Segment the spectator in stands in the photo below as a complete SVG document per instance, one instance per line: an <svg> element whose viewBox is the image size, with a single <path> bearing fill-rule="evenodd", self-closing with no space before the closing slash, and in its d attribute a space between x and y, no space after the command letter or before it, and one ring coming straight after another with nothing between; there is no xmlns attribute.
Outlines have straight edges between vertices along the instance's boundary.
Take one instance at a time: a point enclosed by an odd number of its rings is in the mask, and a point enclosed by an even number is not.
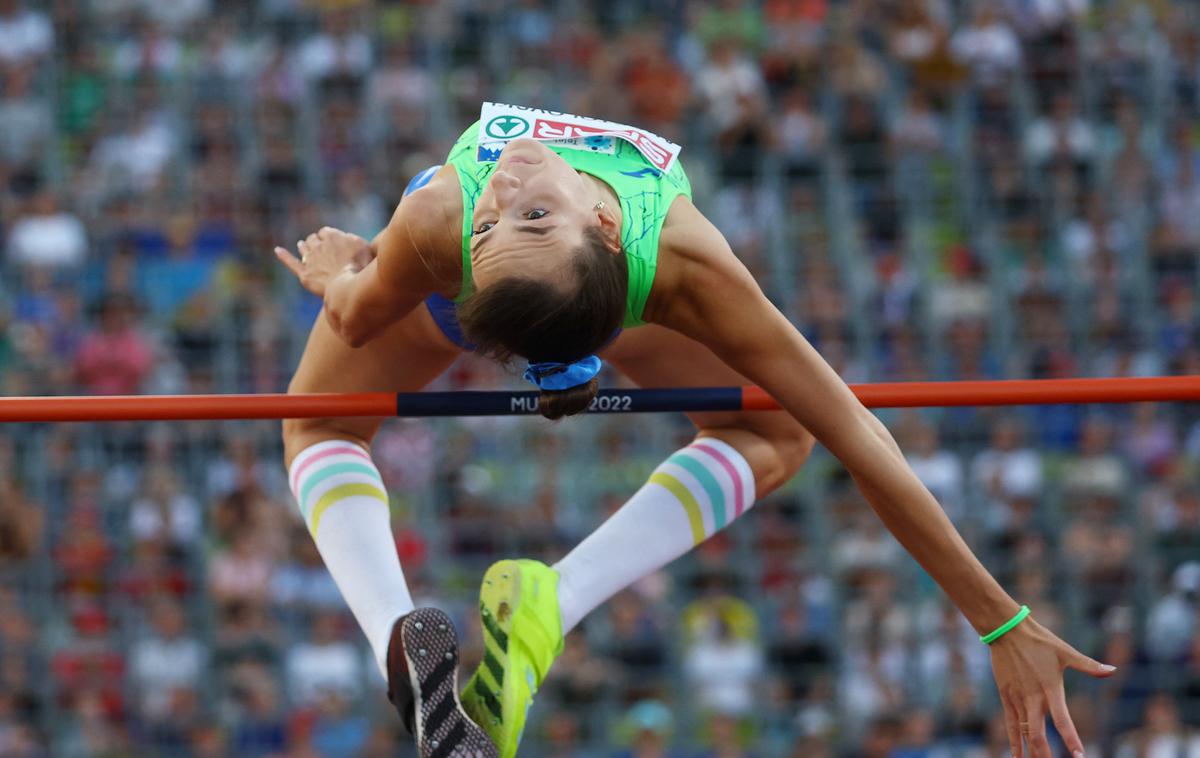
<svg viewBox="0 0 1200 758"><path fill-rule="evenodd" d="M219 606L213 661L219 673L226 674L246 664L271 666L280 663L280 642L278 631L274 626L263 605L243 600L233 600Z"/></svg>
<svg viewBox="0 0 1200 758"><path fill-rule="evenodd" d="M919 2L899 4L895 9L897 17L891 27L888 42L888 50L891 56L910 71L913 77L914 93L918 92L937 103L944 103L965 72L960 64L951 56L949 31L944 11L939 3L923 0Z"/></svg>
<svg viewBox="0 0 1200 758"><path fill-rule="evenodd" d="M700 708L713 716L749 717L756 701L755 686L764 675L764 655L753 629L739 631L734 625L741 625L740 617L754 614L750 607L731 598L727 598L708 608L690 607L684 611L691 628L692 640L684 656L684 674L692 695Z"/></svg>
<svg viewBox="0 0 1200 758"><path fill-rule="evenodd" d="M0 121L5 127L0 134L0 165L6 164L12 167L36 169L37 162L44 159L44 152L49 145L54 132L53 114L46 99L37 97L33 90L33 80L36 72L32 66L11 67L3 73L3 95L0 99Z"/></svg>
<svg viewBox="0 0 1200 758"><path fill-rule="evenodd" d="M316 713L310 737L311 746L319 756L339 756L360 755L369 738L370 725L366 717L360 712L356 713L352 708L354 701L346 698L334 689L324 688L318 692L319 697L315 705Z"/></svg>
<svg viewBox="0 0 1200 758"><path fill-rule="evenodd" d="M381 198L370 190L367 173L361 166L351 165L337 174L335 183L337 190L336 199L327 212L329 223L339 228L370 239L386 225L390 213Z"/></svg>
<svg viewBox="0 0 1200 758"><path fill-rule="evenodd" d="M802 701L813 688L819 677L826 676L835 659L835 652L828 641L818 634L810 620L803 604L798 602L790 602L779 611L775 627L771 632L767 651L768 669L774 674L782 678L787 688L787 693L789 701Z"/></svg>
<svg viewBox="0 0 1200 758"><path fill-rule="evenodd" d="M126 662L125 652L118 648L111 632L111 620L106 610L95 601L82 599L72 603L68 609L69 622L68 635L53 653L50 662L50 672L57 695L82 711L91 707L101 720L116 721L124 714L126 707L123 684Z"/></svg>
<svg viewBox="0 0 1200 758"><path fill-rule="evenodd" d="M602 645L598 646L601 654L608 658L616 669L626 690L645 695L662 678L666 661L666 646L663 620L645 600L632 590L628 590L613 597L607 604L607 624L600 624Z"/></svg>
<svg viewBox="0 0 1200 758"><path fill-rule="evenodd" d="M99 328L84 338L76 357L76 370L80 384L89 394L104 395L126 395L139 393L154 367L154 351L151 343L136 320L135 303L126 295L112 294L104 297L99 307Z"/></svg>
<svg viewBox="0 0 1200 758"><path fill-rule="evenodd" d="M366 94L367 107L378 119L388 107L399 106L407 110L423 110L434 96L435 84L428 70L417 61L414 46L405 40L400 40L383 48L381 61L371 69Z"/></svg>
<svg viewBox="0 0 1200 758"><path fill-rule="evenodd" d="M855 37L844 31L833 40L824 64L829 67L827 76L834 93L840 97L872 102L880 95L887 82L887 71L876 54Z"/></svg>
<svg viewBox="0 0 1200 758"><path fill-rule="evenodd" d="M201 533L201 513L195 498L182 491L173 473L165 467L156 467L147 471L144 476L141 496L132 503L130 514L130 529L135 540L164 539L181 551L192 550Z"/></svg>
<svg viewBox="0 0 1200 758"><path fill-rule="evenodd" d="M356 27L352 9L329 8L320 15L320 30L305 41L297 50L295 64L305 78L318 82L335 78L361 80L367 75L372 62L373 48L370 38Z"/></svg>
<svg viewBox="0 0 1200 758"><path fill-rule="evenodd" d="M1132 96L1122 96L1116 101L1113 123L1100 143L1098 156L1103 162L1106 189L1115 198L1117 206L1132 209L1145 209L1148 197L1138 198L1135 193L1140 189L1147 195L1154 176L1151 166L1153 143L1153 130L1147 128L1137 101ZM1122 180L1133 180L1133 188L1123 186Z"/></svg>
<svg viewBox="0 0 1200 758"><path fill-rule="evenodd" d="M265 758L277 754L287 746L287 729L276 680L268 669L256 664L247 664L238 668L231 680L231 701L236 708L231 740L234 754L250 758Z"/></svg>
<svg viewBox="0 0 1200 758"><path fill-rule="evenodd" d="M51 22L45 13L28 8L23 0L0 0L0 66L7 68L39 62L47 57L54 49L54 34Z"/></svg>
<svg viewBox="0 0 1200 758"><path fill-rule="evenodd" d="M544 755L549 758L592 758L592 753L584 749L581 734L580 719L569 711L559 710L547 715L544 719L544 724L542 728L543 737L546 747Z"/></svg>
<svg viewBox="0 0 1200 758"><path fill-rule="evenodd" d="M1160 414L1161 407L1154 403L1143 403L1132 406L1133 413L1129 425L1122 432L1124 453L1132 463L1135 475L1142 477L1154 477L1169 471L1179 451L1179 442L1173 422Z"/></svg>
<svg viewBox="0 0 1200 758"><path fill-rule="evenodd" d="M932 602L927 604L928 612L918 615L915 632L918 639L918 686L911 699L915 703L931 708L951 703L956 690L981 691L988 679L989 663L986 651L975 644L978 637L953 606L941 602L935 610Z"/></svg>
<svg viewBox="0 0 1200 758"><path fill-rule="evenodd" d="M56 567L63 589L75 594L103 595L107 590L107 570L114 557L114 552L110 538L104 531L99 510L89 502L76 502L69 507L53 552Z"/></svg>
<svg viewBox="0 0 1200 758"><path fill-rule="evenodd" d="M1192 637L1183 667L1179 691L1182 699L1181 709L1184 722L1190 724L1200 723L1200 633L1196 633Z"/></svg>
<svg viewBox="0 0 1200 758"><path fill-rule="evenodd" d="M46 189L38 192L29 203L27 212L21 215L9 231L7 243L7 259L15 264L39 267L75 267L82 264L88 251L88 241L84 226L77 216L61 208L58 196L51 190Z"/></svg>
<svg viewBox="0 0 1200 758"><path fill-rule="evenodd" d="M781 101L782 112L776 122L774 139L785 162L785 171L791 180L806 180L815 176L820 168L820 161L826 149L828 137L825 121L815 110L811 93L802 87L791 87Z"/></svg>
<svg viewBox="0 0 1200 758"><path fill-rule="evenodd" d="M261 493L271 496L283 494L286 484L284 474L264 460L258 446L260 442L250 428L243 428L226 436L223 442L224 448L209 462L206 477L207 492L211 498L218 499L237 493ZM228 524L228 529L235 530L253 521L240 522ZM245 519L254 519L248 513Z"/></svg>
<svg viewBox="0 0 1200 758"><path fill-rule="evenodd" d="M941 123L937 114L932 108L928 95L920 89L914 89L910 92L904 108L892 123L890 137L896 160L904 160L906 156L916 155L923 156L935 154L943 148L944 140Z"/></svg>
<svg viewBox="0 0 1200 758"><path fill-rule="evenodd" d="M168 597L181 600L192 592L199 579L181 555L171 549L166 539L136 541L117 581L118 588L129 601L138 604L146 603L158 597Z"/></svg>
<svg viewBox="0 0 1200 758"><path fill-rule="evenodd" d="M1088 612L1098 619L1106 609L1116 604L1130 602L1129 594L1133 588L1134 572L1131 561L1134 542L1132 529L1119 518L1119 501L1114 497L1099 493L1094 493L1084 501L1077 518L1070 523L1062 537L1062 548L1069 567L1077 572L1083 584L1082 592Z"/></svg>
<svg viewBox="0 0 1200 758"><path fill-rule="evenodd" d="M1019 41L1012 27L1001 17L996 3L981 2L975 4L971 23L954 33L951 39L951 51L956 60L969 68L974 82L984 87L991 87L1007 81L1021 61L1021 51Z"/></svg>
<svg viewBox="0 0 1200 758"><path fill-rule="evenodd" d="M344 603L335 583L324 565L307 529L302 524L296 523L290 529L291 536L290 559L282 563L275 572L271 581L271 602L277 609L298 611L302 615L316 612L327 613L344 608Z"/></svg>
<svg viewBox="0 0 1200 758"><path fill-rule="evenodd" d="M1155 268L1160 272L1177 273L1192 275L1196 270L1195 258L1200 250L1200 175L1193 161L1181 161L1174 172L1165 180L1161 189L1158 209L1161 220L1161 224L1157 231Z"/></svg>
<svg viewBox="0 0 1200 758"><path fill-rule="evenodd" d="M103 135L96 140L88 161L86 186L100 197L110 196L116 190L128 190L141 194L158 188L170 163L177 155L179 129L169 109L162 104L158 87L153 80L144 78L135 81L133 102L137 106L126 110L109 110Z"/></svg>
<svg viewBox="0 0 1200 758"><path fill-rule="evenodd" d="M1070 497L1093 495L1112 498L1120 497L1127 491L1130 477L1127 463L1118 456L1113 449L1114 426L1110 421L1099 415L1092 415L1084 421L1080 433L1077 453L1067 458L1062 467L1062 485L1065 494Z"/></svg>
<svg viewBox="0 0 1200 758"><path fill-rule="evenodd" d="M623 64L618 78L629 99L631 123L636 123L656 133L669 138L679 139L679 123L692 97L691 82L683 68L669 55L668 49L663 43L663 33L655 26L647 26L628 35Z"/></svg>
<svg viewBox="0 0 1200 758"><path fill-rule="evenodd" d="M354 646L343 639L341 618L335 611L325 611L314 614L309 631L309 639L290 648L285 664L290 702L303 706L312 706L321 702L327 692L341 699L352 700L361 693L364 681L363 658Z"/></svg>
<svg viewBox="0 0 1200 758"><path fill-rule="evenodd" d="M261 43L257 40L250 42L240 32L233 17L217 16L208 16L204 25L202 47L194 64L196 79L217 88L245 82L261 66ZM209 0L193 0L194 3L207 3Z"/></svg>
<svg viewBox="0 0 1200 758"><path fill-rule="evenodd" d="M586 634L574 634L565 639L564 650L556 664L556 675L547 680L546 687L552 694L553 700L573 709L585 709L593 707L605 697L619 691L620 673L614 663L595 651Z"/></svg>
<svg viewBox="0 0 1200 758"><path fill-rule="evenodd" d="M130 680L138 696L138 711L140 716L150 722L164 721L177 716L175 712L180 706L179 698L187 697L176 692L193 690L200 684L207 662L207 651L198 640L187 634L188 626L185 612L175 601L163 598L156 601L150 613L151 630L132 641L129 650Z"/></svg>
<svg viewBox="0 0 1200 758"><path fill-rule="evenodd" d="M20 566L34 556L41 548L42 534L44 522L44 506L30 500L16 483L0 468L0 569L6 566Z"/></svg>
<svg viewBox="0 0 1200 758"><path fill-rule="evenodd" d="M1015 415L1006 413L996 416L991 426L989 445L976 455L970 465L970 480L989 505L987 520L990 524L998 524L1003 517L1003 510L1012 498L1033 498L1040 492L1042 484L1042 457L1033 449L1023 444L1021 423Z"/></svg>
<svg viewBox="0 0 1200 758"><path fill-rule="evenodd" d="M705 119L715 130L720 153L720 174L725 181L746 180L754 174L759 158L769 136L766 132L767 106L765 84L761 72L748 57L736 37L718 37L710 45L707 60L695 79Z"/></svg>
<svg viewBox="0 0 1200 758"><path fill-rule="evenodd" d="M12 692L0 692L0 754L14 758L34 758L45 753L45 748L25 714L19 712L17 698Z"/></svg>
<svg viewBox="0 0 1200 758"><path fill-rule="evenodd" d="M254 86L258 100L268 104L294 105L302 96L304 84L302 76L292 64L288 49L285 45L272 42L264 62L257 74L257 78Z"/></svg>
<svg viewBox="0 0 1200 758"><path fill-rule="evenodd" d="M224 602L242 600L256 603L263 601L268 597L271 578L274 568L271 556L263 554L261 537L253 531L246 531L233 535L230 546L214 555L210 563L209 585L211 594L217 601Z"/></svg>
<svg viewBox="0 0 1200 758"><path fill-rule="evenodd" d="M1020 29L1026 45L1026 57L1030 64L1030 78L1043 104L1054 94L1069 87L1076 73L1078 56L1076 27L1088 14L1089 0L1036 0L1036 2L1011 2L1007 4L1016 26Z"/></svg>
<svg viewBox="0 0 1200 758"><path fill-rule="evenodd" d="M1168 507L1158 528L1157 547L1165 568L1172 570L1177 566L1200 555L1200 491L1193 482L1184 482L1174 487Z"/></svg>
<svg viewBox="0 0 1200 758"><path fill-rule="evenodd" d="M117 77L127 79L138 76L170 78L178 73L184 61L184 48L178 40L152 17L144 15L134 17L130 33L122 39L115 49L111 65Z"/></svg>
<svg viewBox="0 0 1200 758"><path fill-rule="evenodd" d="M846 518L845 528L835 536L830 548L833 567L837 573L852 573L861 570L890 569L899 565L902 548L867 510L868 506L853 494L843 494L842 509Z"/></svg>
<svg viewBox="0 0 1200 758"><path fill-rule="evenodd" d="M1145 643L1148 656L1155 661L1170 664L1174 664L1187 659L1194 638L1200 635L1200 562L1190 561L1175 568L1170 578L1170 591L1153 605L1146 620Z"/></svg>
<svg viewBox="0 0 1200 758"><path fill-rule="evenodd" d="M1122 735L1117 742L1115 758L1137 758L1142 755L1151 758L1171 756L1192 756L1200 754L1200 731L1181 722L1178 706L1170 694L1162 692L1150 697L1145 706L1143 725L1137 729Z"/></svg>
<svg viewBox="0 0 1200 758"><path fill-rule="evenodd" d="M1025 146L1031 161L1037 166L1045 168L1055 164L1064 164L1078 173L1088 170L1096 150L1096 137L1091 125L1078 114L1074 97L1065 91L1054 96L1051 114L1039 118L1032 124L1025 138Z"/></svg>
<svg viewBox="0 0 1200 758"><path fill-rule="evenodd" d="M679 758L679 754L668 749L668 744L674 729L674 720L668 707L658 700L643 700L634 704L626 713L620 724L620 732L624 743L629 744L629 750L614 753L612 758Z"/></svg>

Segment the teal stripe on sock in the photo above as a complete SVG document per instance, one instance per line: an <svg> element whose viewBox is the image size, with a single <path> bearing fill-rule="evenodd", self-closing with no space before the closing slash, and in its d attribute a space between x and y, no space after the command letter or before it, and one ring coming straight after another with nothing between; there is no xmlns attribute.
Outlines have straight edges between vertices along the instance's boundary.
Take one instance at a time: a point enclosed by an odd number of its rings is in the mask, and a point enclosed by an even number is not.
<svg viewBox="0 0 1200 758"><path fill-rule="evenodd" d="M720 530L726 525L725 494L718 481L708 468L685 452L681 452L669 457L668 462L678 465L693 475L700 483L708 495L712 504L715 530Z"/></svg>
<svg viewBox="0 0 1200 758"><path fill-rule="evenodd" d="M331 477L342 474L357 473L366 475L382 486L381 476L375 468L362 462L342 462L318 469L309 475L301 485L300 502L301 511L307 521L309 515L308 508L309 495L316 486Z"/></svg>

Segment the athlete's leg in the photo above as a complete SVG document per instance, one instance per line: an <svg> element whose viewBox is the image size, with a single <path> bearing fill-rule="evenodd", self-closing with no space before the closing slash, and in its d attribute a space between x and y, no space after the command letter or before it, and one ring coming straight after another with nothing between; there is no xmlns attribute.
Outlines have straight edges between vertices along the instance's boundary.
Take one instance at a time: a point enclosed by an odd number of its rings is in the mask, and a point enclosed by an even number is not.
<svg viewBox="0 0 1200 758"><path fill-rule="evenodd" d="M283 422L285 458L294 495L325 563L369 641L381 670L385 670L388 642L394 620L413 608L397 555L391 530L389 505L380 476L369 455L369 446L383 418L351 418L347 419L294 419ZM423 305L366 346L353 349L340 340L322 314L317 318L303 356L288 389L292 393L396 391L418 391L445 370L458 354L457 348L442 335Z"/></svg>
<svg viewBox="0 0 1200 758"><path fill-rule="evenodd" d="M368 453L370 443L384 418L287 420L284 424L284 443L290 483L322 558L368 639L388 686L388 695L416 741L422 757L465 754L486 758L496 755L494 745L462 709L457 694L458 641L451 622L442 611L432 608L415 609L401 567L391 530L388 500L381 478ZM366 346L351 349L334 334L323 316L319 315L289 392L387 391L418 391L446 369L461 352L442 331L424 304Z"/></svg>
<svg viewBox="0 0 1200 758"><path fill-rule="evenodd" d="M618 511L554 567L560 575L559 596L564 635L588 613L618 591L676 559L750 509L754 501L779 487L795 474L811 452L814 438L786 412L714 412L688 414L698 429L697 439L661 464L649 481ZM701 344L665 328L651 325L624 332L604 357L641 387L729 386L747 382Z"/></svg>
<svg viewBox="0 0 1200 758"><path fill-rule="evenodd" d="M692 413L699 432L695 442L671 456L618 512L552 568L535 561L501 561L488 570L481 588L481 613L487 647L484 660L463 692L463 707L493 737L503 758L515 755L531 699L561 648L563 636L591 610L628 585L666 565L747 511L757 495L764 495L788 481L810 453L814 439L786 413ZM603 356L642 387L735 385L746 382L702 345L661 327L648 326L624 332Z"/></svg>

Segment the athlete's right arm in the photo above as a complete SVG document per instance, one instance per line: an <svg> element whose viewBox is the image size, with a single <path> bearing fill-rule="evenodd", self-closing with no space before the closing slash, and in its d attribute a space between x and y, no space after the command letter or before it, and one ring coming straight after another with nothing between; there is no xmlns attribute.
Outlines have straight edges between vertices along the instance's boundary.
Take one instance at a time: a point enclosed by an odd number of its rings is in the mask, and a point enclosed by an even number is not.
<svg viewBox="0 0 1200 758"><path fill-rule="evenodd" d="M352 347L358 347L370 341L407 314L433 292L439 292L445 287L431 263L442 257L451 241L448 230L453 228L444 199L446 194L432 186L404 198L389 223L371 242L326 227L301 243L301 260L281 248L276 249L277 256L308 290L323 298L325 317L342 340Z"/></svg>

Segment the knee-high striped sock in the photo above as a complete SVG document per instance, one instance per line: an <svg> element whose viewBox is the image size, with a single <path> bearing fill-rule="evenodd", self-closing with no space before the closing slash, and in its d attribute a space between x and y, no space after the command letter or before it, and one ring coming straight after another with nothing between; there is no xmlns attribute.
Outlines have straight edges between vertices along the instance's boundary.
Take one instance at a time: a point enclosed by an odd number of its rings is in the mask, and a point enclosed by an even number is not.
<svg viewBox="0 0 1200 758"><path fill-rule="evenodd" d="M289 468L289 480L302 514L327 567L372 647L377 662L386 679L386 659L391 630L396 619L414 608L400 564L391 528L389 505L382 479L368 453L359 445L345 440L330 440L310 446L297 455Z"/></svg>
<svg viewBox="0 0 1200 758"><path fill-rule="evenodd" d="M676 453L657 468L648 481L624 506L553 567L560 573L559 598L564 634L576 625L588 613L623 588L681 556L751 508L755 498L755 481L749 464L735 448L716 438L701 438Z"/></svg>

